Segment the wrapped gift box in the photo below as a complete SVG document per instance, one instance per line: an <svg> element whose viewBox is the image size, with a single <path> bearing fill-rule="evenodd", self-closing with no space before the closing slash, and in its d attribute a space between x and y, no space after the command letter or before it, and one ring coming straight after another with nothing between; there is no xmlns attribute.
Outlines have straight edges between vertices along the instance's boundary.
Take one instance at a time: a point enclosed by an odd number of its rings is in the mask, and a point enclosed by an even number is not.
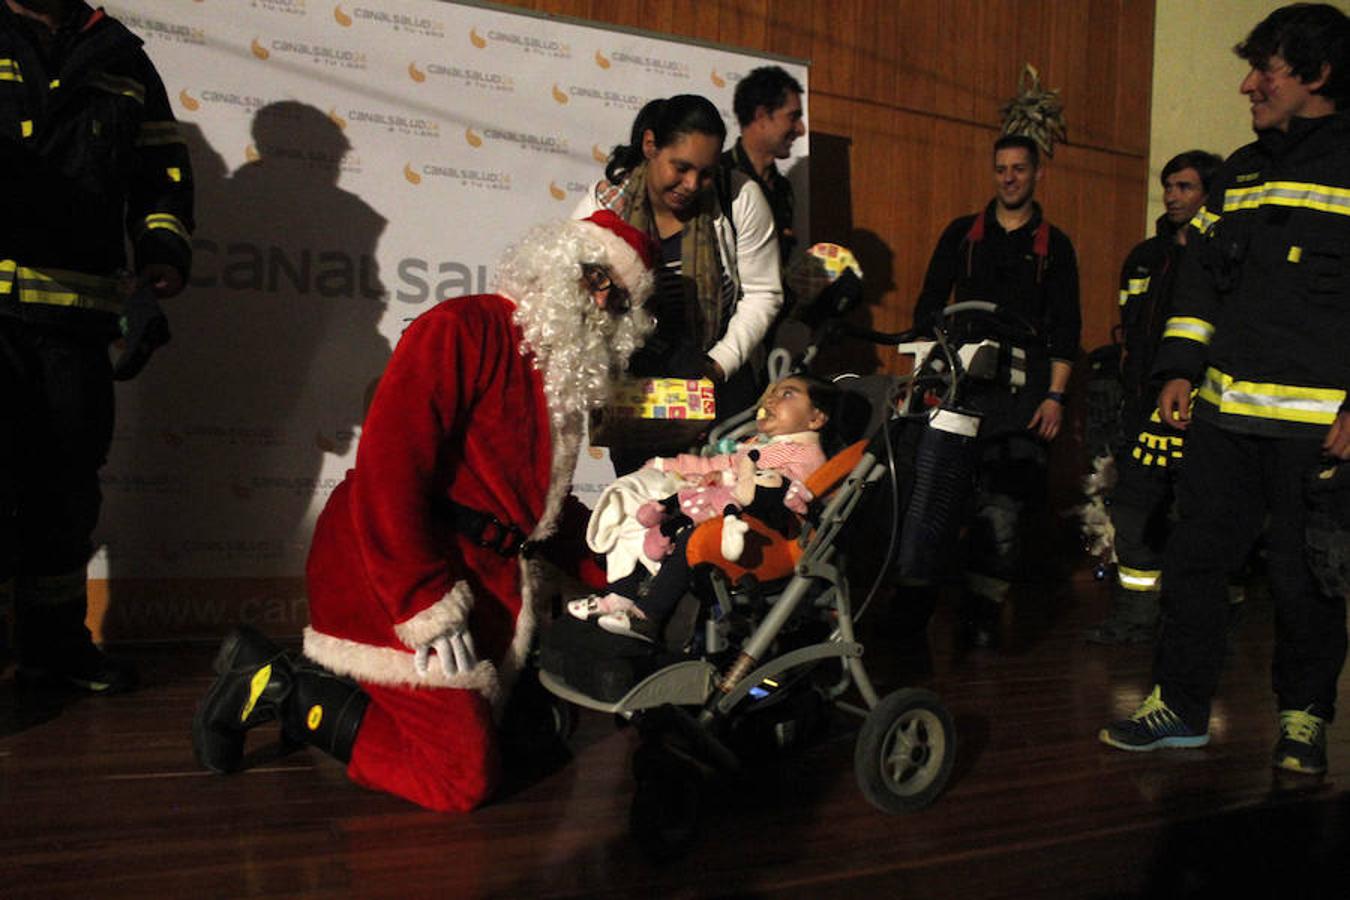
<svg viewBox="0 0 1350 900"><path fill-rule="evenodd" d="M593 446L633 448L646 447L667 447L694 442L711 426L716 414L713 382L709 379L644 378L619 380L613 388L610 401L606 407L593 413L590 425L590 442Z"/></svg>

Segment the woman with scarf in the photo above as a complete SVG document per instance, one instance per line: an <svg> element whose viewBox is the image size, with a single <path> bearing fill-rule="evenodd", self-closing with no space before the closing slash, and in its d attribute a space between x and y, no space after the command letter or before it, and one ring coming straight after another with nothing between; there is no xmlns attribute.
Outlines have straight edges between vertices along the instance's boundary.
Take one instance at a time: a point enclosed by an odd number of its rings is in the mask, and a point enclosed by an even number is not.
<svg viewBox="0 0 1350 900"><path fill-rule="evenodd" d="M630 224L650 234L661 246L661 263L656 274L656 291L646 307L657 319L656 330L629 363L629 374L641 377L710 378L715 384L719 419L751 407L764 388L762 343L783 302L776 236L772 212L759 186L738 170L718 176L718 160L727 129L715 106L704 97L686 94L650 101L636 117L628 144L615 146L606 165L605 178L584 198L575 215L582 218L600 209L610 209ZM653 455L652 448L626 452L617 448L610 454L620 475L633 470ZM655 448L660 455L672 455L685 447Z"/></svg>

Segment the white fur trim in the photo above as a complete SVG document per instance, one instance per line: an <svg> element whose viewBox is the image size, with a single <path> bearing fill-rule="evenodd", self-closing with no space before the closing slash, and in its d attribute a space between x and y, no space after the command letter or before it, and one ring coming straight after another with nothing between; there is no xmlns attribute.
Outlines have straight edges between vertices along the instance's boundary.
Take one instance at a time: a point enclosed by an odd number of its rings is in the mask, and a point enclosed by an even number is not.
<svg viewBox="0 0 1350 900"><path fill-rule="evenodd" d="M305 627L303 644L304 655L337 674L374 684L400 687L453 688L478 691L495 704L503 694L497 669L490 661L482 660L472 671L447 678L438 666L430 666L425 676L418 675L414 666L415 653L375 646L321 633L310 627Z"/></svg>
<svg viewBox="0 0 1350 900"><path fill-rule="evenodd" d="M642 290L644 277L648 275L648 269L636 251L628 242L612 231L583 219L580 223L596 241L604 246L609 267L625 288L641 302L644 294L638 293Z"/></svg>
<svg viewBox="0 0 1350 900"><path fill-rule="evenodd" d="M474 597L466 582L459 581L438 602L412 617L394 626L395 635L411 650L427 644L436 638L453 631L463 630L467 626L468 615L474 604Z"/></svg>

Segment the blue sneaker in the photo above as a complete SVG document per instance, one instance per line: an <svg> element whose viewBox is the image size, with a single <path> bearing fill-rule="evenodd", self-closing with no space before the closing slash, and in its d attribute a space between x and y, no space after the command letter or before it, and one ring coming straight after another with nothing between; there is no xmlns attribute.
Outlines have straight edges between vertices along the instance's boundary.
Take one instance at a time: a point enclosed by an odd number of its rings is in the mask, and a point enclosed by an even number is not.
<svg viewBox="0 0 1350 900"><path fill-rule="evenodd" d="M1327 768L1325 720L1304 710L1280 710L1281 726L1281 735L1274 748L1273 763L1275 768L1303 774L1318 775L1324 773Z"/></svg>
<svg viewBox="0 0 1350 900"><path fill-rule="evenodd" d="M1098 737L1102 743L1127 751L1150 751L1167 747L1186 748L1202 747L1209 742L1208 726L1202 731L1191 727L1162 700L1160 686L1155 685L1153 690L1140 706L1128 718L1112 722L1100 731Z"/></svg>

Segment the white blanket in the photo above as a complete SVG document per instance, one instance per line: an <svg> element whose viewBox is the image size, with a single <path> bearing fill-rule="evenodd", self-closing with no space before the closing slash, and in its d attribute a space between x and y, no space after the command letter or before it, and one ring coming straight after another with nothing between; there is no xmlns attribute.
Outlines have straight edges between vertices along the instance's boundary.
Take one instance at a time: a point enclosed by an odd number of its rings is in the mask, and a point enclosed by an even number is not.
<svg viewBox="0 0 1350 900"><path fill-rule="evenodd" d="M587 544L595 552L605 554L607 578L612 582L630 574L639 562L654 574L661 564L647 557L642 550L646 529L636 521L636 511L643 503L664 498L687 486L686 482L676 474L648 468L643 468L618 478L602 492L591 514L587 528Z"/></svg>

